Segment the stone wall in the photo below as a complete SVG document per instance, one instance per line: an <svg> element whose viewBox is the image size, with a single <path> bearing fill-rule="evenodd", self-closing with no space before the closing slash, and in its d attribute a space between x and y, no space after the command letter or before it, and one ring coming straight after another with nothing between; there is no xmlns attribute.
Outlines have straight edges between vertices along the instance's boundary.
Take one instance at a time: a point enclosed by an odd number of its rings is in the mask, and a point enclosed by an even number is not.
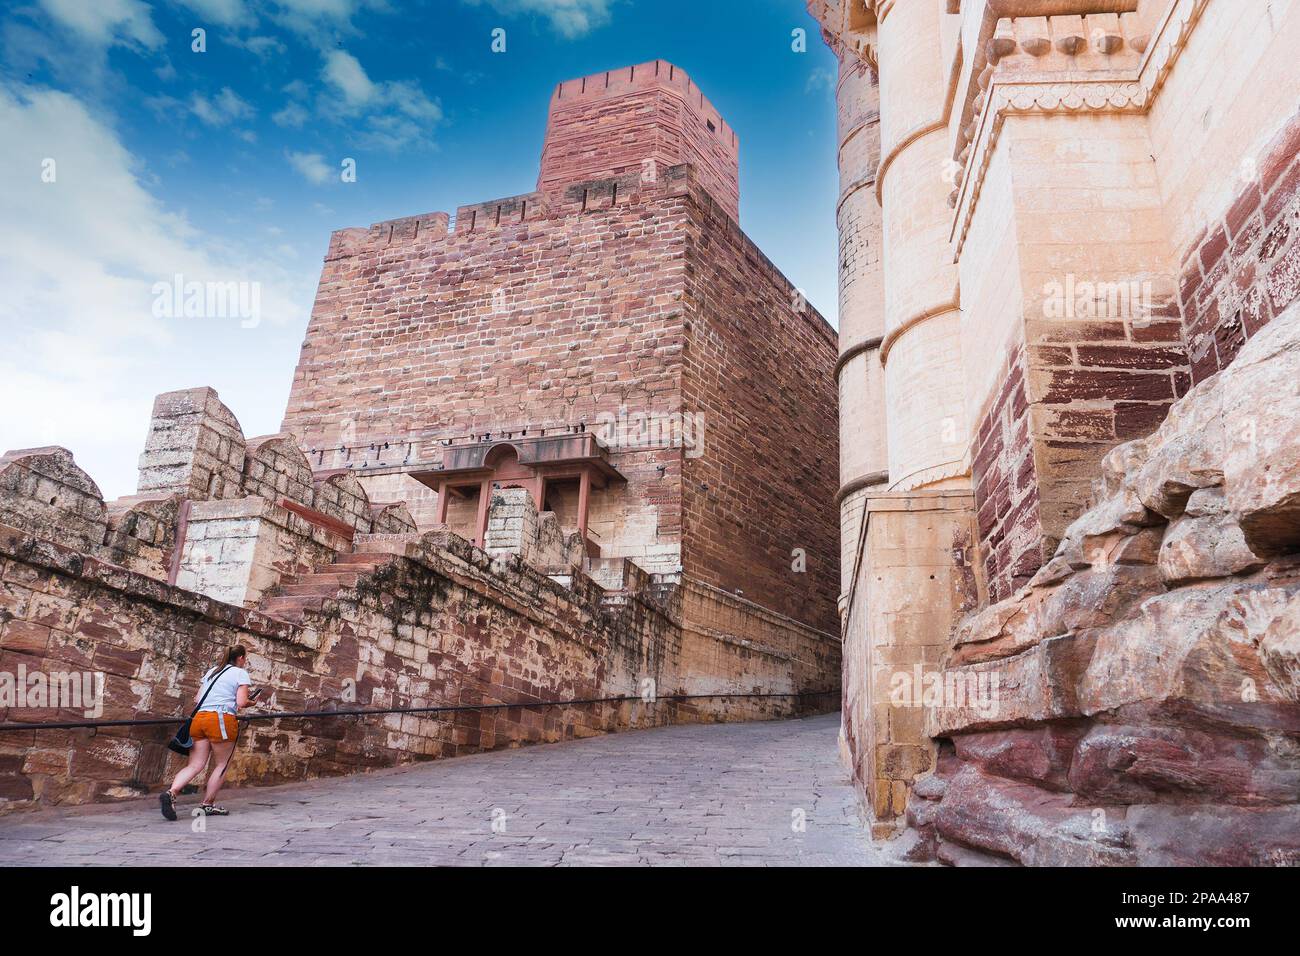
<svg viewBox="0 0 1300 956"><path fill-rule="evenodd" d="M684 516L683 570L689 577L740 595L768 609L825 631L835 629L839 566L835 497L838 456L834 370L838 340L828 325L716 204L698 198L687 225L687 269L683 306L689 325L684 344L684 406L705 416L703 455L684 458L681 487Z"/></svg>
<svg viewBox="0 0 1300 956"><path fill-rule="evenodd" d="M860 573L846 603L843 656L843 726L847 762L868 806L876 836L894 833L906 808L913 780L935 769L936 749L924 727L925 704L897 680L914 681L914 674L935 668L945 654L947 622L980 604L970 494L958 491L934 491L924 495L876 491L866 496L867 522L857 558Z"/></svg>
<svg viewBox="0 0 1300 956"><path fill-rule="evenodd" d="M680 624L655 603L635 597L606 609L599 587L565 588L515 560L502 563L446 533L434 533L411 543L292 624L113 567L10 528L0 529L0 671L11 673L90 671L106 674L103 720L176 715L190 706L199 677L227 646L243 642L251 651L249 669L257 685L268 688L261 710L306 710L517 702L641 695L643 678L653 679L660 694L707 692L720 687L825 690L835 666L833 643L825 643L827 669L812 683L790 677L787 658L753 652L715 684L705 669L709 655L698 649L685 657L679 643ZM449 714L255 721L247 724L230 772L233 784L258 785L677 721L777 717L833 705L824 697L505 708ZM155 790L180 767L163 745L173 727L3 733L0 740L0 811L38 803L67 803L132 796ZM82 710L0 707L0 721L84 720Z"/></svg>
<svg viewBox="0 0 1300 956"><path fill-rule="evenodd" d="M1204 674L1178 669L1184 647L1154 646L1179 634L1206 659L1229 653L1258 682L1256 652L1204 618L1228 620L1240 592L1289 582L1286 489L1296 468L1274 419L1251 459L1266 478L1237 477L1277 513L1232 505L1231 448L1173 479L1176 510L1115 499L1123 474L1144 468L1147 480L1170 462L1139 441L1188 443L1190 430L1222 428L1211 392L1188 389L1239 374L1281 392L1288 348L1273 340L1238 374L1235 362L1296 300L1299 159L1294 97L1276 95L1300 81L1300 7L1219 0L1137 0L1121 13L1101 2L808 0L846 76L868 65L879 85L840 81L840 118L868 113L879 97L881 156L873 179L884 222L885 295L876 309L883 320L884 402L842 390L842 442L865 454L877 440L873 414L884 404L889 446L888 492L910 495L919 510L937 494L971 493L975 550L966 598L945 605L955 614L988 598L992 610L953 630L956 620L873 622L871 594L903 594L936 560L927 548L870 563L873 491L862 490L861 523L845 618L845 750L878 825L907 814L944 861L1000 862L1259 862L1292 846L1275 831L1293 817L1236 815L1249 786L1230 792L1209 776L1243 774L1220 759L1275 749L1266 777L1295 746L1288 716L1265 734L1233 704L1205 702ZM916 717L942 705L879 712L881 666L918 645L949 660L945 676L1002 680L1013 717L989 723L970 713L917 730ZM926 761L890 776L878 755L896 744L894 717L911 732L935 741ZM1123 700L1105 713L1100 686L1144 688L1165 703L1146 712ZM1114 558L1077 558L1078 522L1093 522ZM873 264L844 258L840 289L849 296L873 282ZM1134 824L1094 838L1084 806ZM854 249L864 217L841 212L841 244ZM1290 772L1249 785L1273 796ZM943 574L961 578L958 548ZM1188 846L1176 847L1178 826L1187 827ZM1110 782L1088 781L1102 764ZM851 501L845 528L859 519Z"/></svg>
<svg viewBox="0 0 1300 956"><path fill-rule="evenodd" d="M524 563L534 567L564 569L580 567L585 556L578 532L564 533L554 512L537 513L528 490L519 487L494 491L484 548L489 555L514 554Z"/></svg>
<svg viewBox="0 0 1300 956"><path fill-rule="evenodd" d="M446 438L535 434L542 429L602 429L611 464L626 479L591 495L589 529L601 557L625 557L656 573L682 573L825 631L834 628L838 569L836 535L835 332L736 225L734 136L683 73L662 61L562 84L554 93L539 192L461 208L450 232L444 215L413 217L334 233L282 427L299 439L315 469L347 468L371 487L391 487L392 475L368 476L367 470L435 468ZM575 528L576 492L557 489L551 504L566 531ZM666 439L651 428L687 419L694 427L690 442ZM471 519L452 502L447 521L458 531ZM644 176L641 159L655 159L654 176ZM415 509L427 521L431 508L426 498Z"/></svg>
<svg viewBox="0 0 1300 956"><path fill-rule="evenodd" d="M922 852L969 863L976 853L1027 864L1144 864L1295 865L1300 858L1300 439L1293 425L1300 415L1300 306L1293 306L1244 345L1231 366L1192 388L1151 436L1118 446L1106 458L1095 504L1071 525L1051 561L1017 594L970 617L954 632L927 716L927 733L940 741L940 765L909 806L907 819L923 833Z"/></svg>
<svg viewBox="0 0 1300 956"><path fill-rule="evenodd" d="M312 453L313 467L364 469L367 459L391 464L441 454L427 436L513 433L596 422L601 414L681 415L681 309L672 292L680 266L688 170L679 167L643 193L631 184L612 201L608 191L586 208L547 212L540 201L530 208L527 222L471 223L459 215L455 234L397 234L385 223L345 244L337 237L326 263L283 425ZM634 555L671 568L680 565L680 449L655 446L625 449L615 460L628 481L593 497L591 526L608 556ZM406 288L407 274L419 269L419 294ZM389 451L368 449L389 442Z"/></svg>
<svg viewBox="0 0 1300 956"><path fill-rule="evenodd" d="M161 395L148 445L167 451L172 495L127 497L109 506L64 448L10 453L0 463L0 723L167 718L187 711L201 674L233 643L247 644L262 711L427 707L635 696L638 701L551 707L503 707L442 714L248 721L231 773L235 783L263 784L677 721L770 718L832 708L836 700L839 649L834 637L700 583L683 586L681 574L652 575L623 558L587 562L578 534L564 532L554 512L539 513L525 489L497 489L490 503L486 551L444 529L421 535L403 503L374 503L351 472L311 473L293 437L244 440L237 421L211 389ZM27 806L130 797L158 788L177 768L164 746L170 726L0 732L0 812ZM150 453L142 460L141 484L154 483L162 464ZM103 680L97 714L86 689Z"/></svg>
<svg viewBox="0 0 1300 956"><path fill-rule="evenodd" d="M231 604L254 606L287 575L309 572L318 565L330 562L336 554L351 549L351 541L337 531L315 525L300 515L257 495L239 499L193 503L190 507L175 582L179 586Z"/></svg>

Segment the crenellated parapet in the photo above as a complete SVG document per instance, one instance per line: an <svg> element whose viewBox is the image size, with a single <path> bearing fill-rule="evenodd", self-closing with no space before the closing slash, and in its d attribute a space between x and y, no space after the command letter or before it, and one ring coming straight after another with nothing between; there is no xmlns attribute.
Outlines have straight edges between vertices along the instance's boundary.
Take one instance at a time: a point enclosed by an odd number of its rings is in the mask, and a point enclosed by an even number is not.
<svg viewBox="0 0 1300 956"><path fill-rule="evenodd" d="M566 218L659 202L668 197L691 194L703 205L717 202L701 180L699 170L691 164L655 164L627 172L565 183L549 193L534 192L459 206L454 217L442 212L384 221L365 227L350 227L332 232L325 263L358 257L399 253L405 250L452 254L480 241L516 242L528 237L528 227L559 224ZM736 209L720 206L734 222Z"/></svg>
<svg viewBox="0 0 1300 956"><path fill-rule="evenodd" d="M165 393L156 399L136 494L106 504L96 483L77 465L68 449L52 447L7 452L0 460L0 523L99 560L236 604L253 604L285 574L308 568L348 550L355 535L413 533L417 528L404 502L373 502L357 478L349 473L315 473L294 436L279 434L246 440L237 419L210 387Z"/></svg>
<svg viewBox="0 0 1300 956"><path fill-rule="evenodd" d="M156 399L146 452L141 459L140 492L106 504L97 485L63 447L15 450L0 457L0 523L99 560L232 604L253 607L277 589L283 577L306 574L352 551L358 538L393 537L402 540L420 530L405 501L374 501L356 473L348 470L315 471L294 436L284 433L245 440L237 419L210 387L163 394ZM513 554L529 566L569 569L582 565L581 535L563 530L555 513L517 502L518 488L494 494L488 550L496 555Z"/></svg>
<svg viewBox="0 0 1300 956"><path fill-rule="evenodd" d="M157 493L178 494L192 501L241 497L245 451L245 442L241 427L233 414L220 400L215 390L206 387L161 394L155 401L146 445L139 464L138 494Z"/></svg>
<svg viewBox="0 0 1300 956"><path fill-rule="evenodd" d="M108 515L102 495L94 480L76 465L71 452L64 448L54 446L6 452L0 459L0 523L29 530L43 537L61 540L69 546L87 553L95 553L103 546L108 528Z"/></svg>
<svg viewBox="0 0 1300 956"><path fill-rule="evenodd" d="M306 505L313 505L315 492L313 471L306 456L293 436L284 433L248 440L243 473L243 490L250 495L258 495L274 500L285 498Z"/></svg>
<svg viewBox="0 0 1300 956"><path fill-rule="evenodd" d="M656 171L684 164L692 165L705 189L733 218L739 218L739 141L736 133L686 72L668 61L656 60L558 83L551 98L537 189L548 197L570 194L573 184L632 174L653 183Z"/></svg>

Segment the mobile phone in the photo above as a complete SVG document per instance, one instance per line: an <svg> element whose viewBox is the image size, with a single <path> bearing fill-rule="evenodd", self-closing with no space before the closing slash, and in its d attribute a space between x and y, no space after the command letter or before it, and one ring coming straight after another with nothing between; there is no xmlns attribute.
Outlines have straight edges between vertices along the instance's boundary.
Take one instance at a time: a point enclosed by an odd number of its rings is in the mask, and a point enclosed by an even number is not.
<svg viewBox="0 0 1300 956"><path fill-rule="evenodd" d="M262 694L263 688L257 687L249 690L248 699L251 701L255 699Z"/></svg>

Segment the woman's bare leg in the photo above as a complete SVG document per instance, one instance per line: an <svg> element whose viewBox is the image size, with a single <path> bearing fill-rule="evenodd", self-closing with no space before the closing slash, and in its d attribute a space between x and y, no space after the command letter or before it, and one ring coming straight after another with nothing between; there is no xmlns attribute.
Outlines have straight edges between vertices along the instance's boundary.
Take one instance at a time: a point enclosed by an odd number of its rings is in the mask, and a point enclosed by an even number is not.
<svg viewBox="0 0 1300 956"><path fill-rule="evenodd" d="M213 768L208 778L203 798L203 804L208 805L213 804L218 793L222 786L227 768L235 747L236 740L212 742L211 746L213 755Z"/></svg>
<svg viewBox="0 0 1300 956"><path fill-rule="evenodd" d="M208 759L211 749L211 743L206 739L200 739L195 741L190 753L187 765L179 771L169 789L173 796L178 796L183 788L196 776L201 773Z"/></svg>

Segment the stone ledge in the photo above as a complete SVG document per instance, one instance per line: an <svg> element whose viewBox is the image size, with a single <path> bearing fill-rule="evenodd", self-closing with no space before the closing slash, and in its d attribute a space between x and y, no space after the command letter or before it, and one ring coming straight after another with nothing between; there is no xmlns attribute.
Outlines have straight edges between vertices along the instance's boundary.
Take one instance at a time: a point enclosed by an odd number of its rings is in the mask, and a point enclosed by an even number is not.
<svg viewBox="0 0 1300 956"><path fill-rule="evenodd" d="M263 637L300 643L301 629L291 624L274 619L260 612L228 604L157 580L51 542L38 539L12 527L0 525L0 556L112 590L134 598L194 614L212 623L249 631Z"/></svg>

